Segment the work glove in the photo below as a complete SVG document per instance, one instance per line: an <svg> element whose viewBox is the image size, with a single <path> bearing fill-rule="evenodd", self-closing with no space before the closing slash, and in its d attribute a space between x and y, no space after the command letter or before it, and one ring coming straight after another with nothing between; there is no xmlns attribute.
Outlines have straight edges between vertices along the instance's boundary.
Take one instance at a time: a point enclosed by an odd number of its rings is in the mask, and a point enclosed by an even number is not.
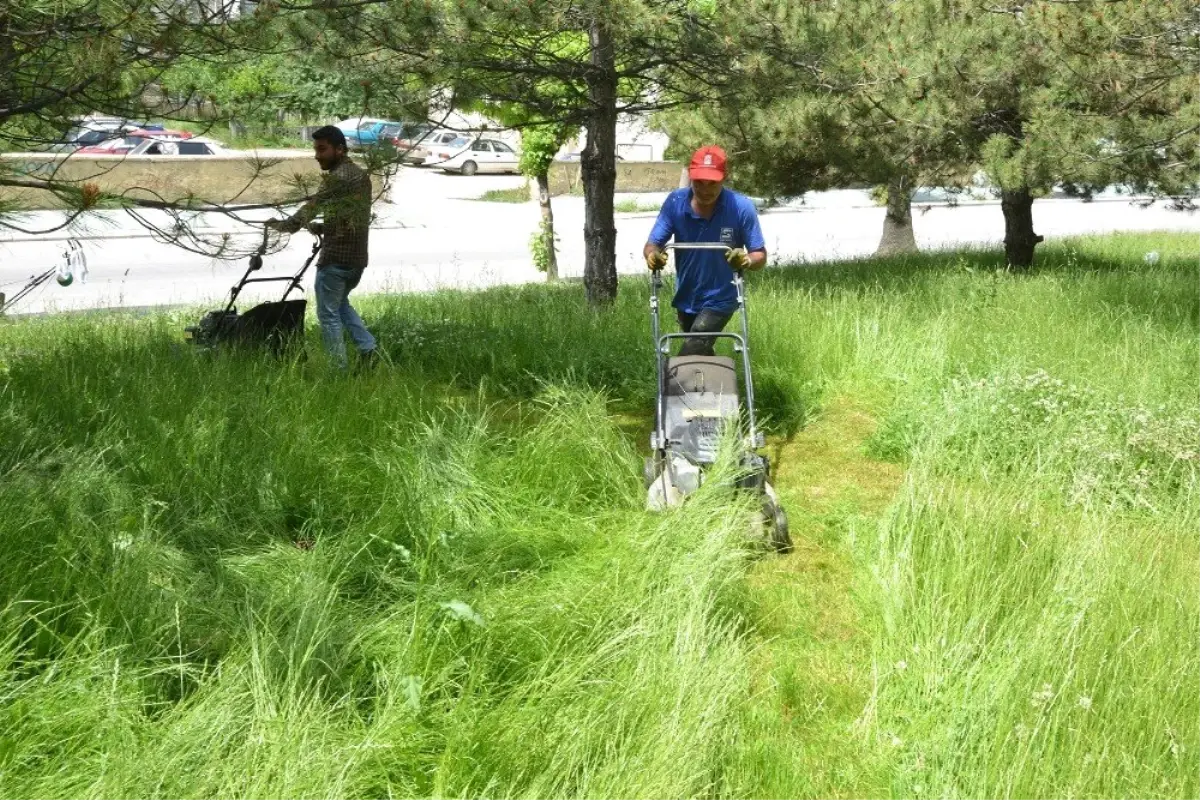
<svg viewBox="0 0 1200 800"><path fill-rule="evenodd" d="M647 268L653 271L660 270L666 266L668 262L668 255L665 251L659 250L655 250L646 256L646 262Z"/></svg>
<svg viewBox="0 0 1200 800"><path fill-rule="evenodd" d="M750 265L749 254L745 248L737 248L726 251L725 257L730 266L735 270L740 271L748 269Z"/></svg>

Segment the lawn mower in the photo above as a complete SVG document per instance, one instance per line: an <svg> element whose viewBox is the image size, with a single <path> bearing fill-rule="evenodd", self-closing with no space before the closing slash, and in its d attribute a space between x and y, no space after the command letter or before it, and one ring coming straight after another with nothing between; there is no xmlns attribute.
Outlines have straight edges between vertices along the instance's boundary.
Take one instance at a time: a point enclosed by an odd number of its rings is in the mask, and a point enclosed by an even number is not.
<svg viewBox="0 0 1200 800"><path fill-rule="evenodd" d="M269 230L264 228L262 242L258 250L249 257L249 266L240 280L232 288L225 309L206 312L198 324L185 328L185 338L204 350L212 350L224 345L263 347L278 355L302 337L307 303L303 296L289 301L288 296L296 289L302 290L303 277L320 250L323 242L320 235L315 234L311 253L298 272L293 275L266 277L250 277L261 268L268 243ZM239 294L250 283L287 282L281 300L262 303L240 315L235 305Z"/></svg>
<svg viewBox="0 0 1200 800"><path fill-rule="evenodd" d="M67 287L74 283L77 275L83 283L88 275L87 259L81 244L75 238L67 241L67 248L63 253L61 263L37 275L31 276L23 287L10 298L0 291L0 314L12 308L20 301L53 277L60 286Z"/></svg>
<svg viewBox="0 0 1200 800"><path fill-rule="evenodd" d="M761 500L760 518L755 526L762 529L771 548L783 553L792 549L787 516L770 481L770 461L758 452L766 443L757 425L748 336L748 318L742 272L733 271L742 332L662 333L660 329L659 294L662 284L661 269L651 273L650 313L656 356L657 387L655 429L651 436L652 455L646 458L644 472L648 509L656 511L676 506L699 488L717 459L719 444L728 426L737 426L740 439L738 490L755 493ZM693 338L730 339L735 355L741 355L743 386L739 387L734 359L726 356L670 356L672 341ZM729 247L716 243L668 243L666 250L707 249L730 251ZM744 388L744 416L739 388Z"/></svg>

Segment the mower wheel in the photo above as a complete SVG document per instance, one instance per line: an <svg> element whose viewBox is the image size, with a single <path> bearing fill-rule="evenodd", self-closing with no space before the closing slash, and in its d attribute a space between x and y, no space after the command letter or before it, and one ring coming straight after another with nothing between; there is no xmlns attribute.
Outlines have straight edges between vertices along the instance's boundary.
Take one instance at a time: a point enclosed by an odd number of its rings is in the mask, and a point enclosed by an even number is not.
<svg viewBox="0 0 1200 800"><path fill-rule="evenodd" d="M786 554L792 552L793 544L791 539L787 514L782 507L776 504L771 504L771 514L768 519L771 524L770 545L777 553Z"/></svg>
<svg viewBox="0 0 1200 800"><path fill-rule="evenodd" d="M643 476L645 488L649 489L662 472L662 459L658 455L646 457L644 461Z"/></svg>

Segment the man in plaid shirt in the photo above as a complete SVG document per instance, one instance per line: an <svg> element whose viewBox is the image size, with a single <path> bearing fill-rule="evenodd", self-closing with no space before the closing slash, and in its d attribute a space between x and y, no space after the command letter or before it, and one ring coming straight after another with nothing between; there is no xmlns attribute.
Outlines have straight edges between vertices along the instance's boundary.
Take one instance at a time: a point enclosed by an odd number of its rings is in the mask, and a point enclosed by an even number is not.
<svg viewBox="0 0 1200 800"><path fill-rule="evenodd" d="M267 226L293 234L308 224L320 213L323 223L309 225L312 231L323 236L323 246L318 257L315 283L316 311L326 348L339 366L346 367L346 352L343 330L348 331L365 363L375 363L376 341L348 300L350 292L357 286L368 263L368 237L371 219L372 184L369 175L348 158L345 136L338 127L324 126L313 133L315 157L325 174L319 192L288 220L270 220Z"/></svg>

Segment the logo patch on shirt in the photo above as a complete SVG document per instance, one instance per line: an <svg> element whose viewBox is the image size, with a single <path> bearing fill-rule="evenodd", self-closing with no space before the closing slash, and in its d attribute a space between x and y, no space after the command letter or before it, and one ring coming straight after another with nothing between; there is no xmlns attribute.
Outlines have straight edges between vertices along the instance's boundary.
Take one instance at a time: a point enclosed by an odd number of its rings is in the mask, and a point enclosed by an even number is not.
<svg viewBox="0 0 1200 800"><path fill-rule="evenodd" d="M731 227L723 227L720 232L720 240L721 244L732 247L734 240L734 229Z"/></svg>

